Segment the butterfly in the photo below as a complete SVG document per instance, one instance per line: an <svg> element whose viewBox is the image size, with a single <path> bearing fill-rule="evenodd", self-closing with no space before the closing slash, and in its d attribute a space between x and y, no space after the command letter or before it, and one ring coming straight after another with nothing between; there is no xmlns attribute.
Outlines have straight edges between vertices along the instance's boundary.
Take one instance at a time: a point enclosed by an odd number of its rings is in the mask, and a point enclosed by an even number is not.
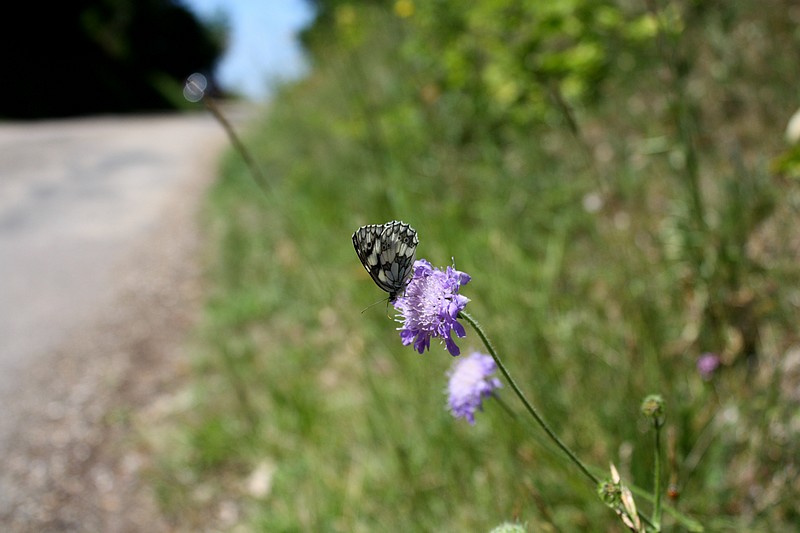
<svg viewBox="0 0 800 533"><path fill-rule="evenodd" d="M416 232L409 224L396 220L381 224L374 224L362 226L352 234L352 240L357 254L362 264L378 287L389 293L389 301L392 302L403 292L412 273L415 260L415 252L419 241Z"/></svg>

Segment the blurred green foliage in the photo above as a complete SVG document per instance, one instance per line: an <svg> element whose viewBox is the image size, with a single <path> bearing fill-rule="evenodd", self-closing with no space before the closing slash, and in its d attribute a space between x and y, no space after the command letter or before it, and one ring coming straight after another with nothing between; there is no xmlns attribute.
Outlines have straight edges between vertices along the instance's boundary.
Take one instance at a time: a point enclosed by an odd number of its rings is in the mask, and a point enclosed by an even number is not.
<svg viewBox="0 0 800 533"><path fill-rule="evenodd" d="M451 357L438 345L422 356L403 346L382 305L361 311L382 296L361 268L349 239L357 226L402 218L420 232L418 255L440 266L454 263L474 278L463 292L514 376L560 435L602 477L612 461L647 515L653 476L652 438L638 412L643 397L656 392L665 399L664 478L674 485L669 503L714 531L789 531L797 528L800 389L798 225L800 194L796 180L770 171L787 150L781 130L800 100L797 90L800 10L787 0L720 2L481 1L397 2L316 2L325 13L306 34L315 64L307 79L283 87L247 137L271 181L267 190L258 189L235 153L228 156L208 205L211 278L205 323L198 333L198 370L192 409L174 414L182 425L161 467L157 483L165 510L190 528L219 518L213 502L236 502L249 529L268 531L486 531L507 520L517 520L533 531L619 531L622 523L533 427L516 423L491 400L473 428L448 416L443 391ZM705 351L719 354L722 364L710 382L698 374L695 363ZM276 467L264 494L247 490L257 464ZM472 331L459 343L465 353L481 347ZM667 513L662 524L670 531L685 530Z"/></svg>

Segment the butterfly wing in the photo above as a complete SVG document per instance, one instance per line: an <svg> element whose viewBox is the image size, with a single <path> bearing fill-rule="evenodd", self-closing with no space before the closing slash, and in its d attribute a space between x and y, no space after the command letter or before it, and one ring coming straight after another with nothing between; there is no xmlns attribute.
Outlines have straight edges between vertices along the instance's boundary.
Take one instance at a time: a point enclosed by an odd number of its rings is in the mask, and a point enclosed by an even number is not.
<svg viewBox="0 0 800 533"><path fill-rule="evenodd" d="M376 283L380 284L376 278L379 267L380 245L379 238L384 226L372 224L360 227L352 236L354 247L361 262L364 267Z"/></svg>
<svg viewBox="0 0 800 533"><path fill-rule="evenodd" d="M418 241L416 231L407 224L400 221L392 221L382 225L366 225L358 229L352 236L354 247L362 264L378 287L389 293L389 298L393 301L404 288L412 272L415 259L415 252Z"/></svg>

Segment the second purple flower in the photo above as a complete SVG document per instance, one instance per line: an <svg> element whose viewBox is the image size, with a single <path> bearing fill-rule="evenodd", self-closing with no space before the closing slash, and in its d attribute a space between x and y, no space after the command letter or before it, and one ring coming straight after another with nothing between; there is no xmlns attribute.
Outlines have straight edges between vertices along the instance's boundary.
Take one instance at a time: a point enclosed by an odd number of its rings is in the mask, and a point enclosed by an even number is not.
<svg viewBox="0 0 800 533"><path fill-rule="evenodd" d="M497 365L491 356L478 352L474 352L470 355L456 361L448 374L449 378L448 385L448 404L452 415L457 418L464 418L471 424L475 423L474 415L477 411L482 409L483 400L494 395L494 391L502 386L500 380L492 375L497 370Z"/></svg>
<svg viewBox="0 0 800 533"><path fill-rule="evenodd" d="M460 287L470 281L470 276L449 266L444 270L433 267L427 260L422 259L415 262L413 276L408 285L403 296L397 298L393 304L398 313L398 320L403 326L399 328L401 340L405 346L413 343L414 349L421 353L430 348L431 337L442 339L451 355L456 356L460 354L460 350L451 337L452 332L462 339L466 334L464 327L457 320L458 315L470 300L459 293Z"/></svg>

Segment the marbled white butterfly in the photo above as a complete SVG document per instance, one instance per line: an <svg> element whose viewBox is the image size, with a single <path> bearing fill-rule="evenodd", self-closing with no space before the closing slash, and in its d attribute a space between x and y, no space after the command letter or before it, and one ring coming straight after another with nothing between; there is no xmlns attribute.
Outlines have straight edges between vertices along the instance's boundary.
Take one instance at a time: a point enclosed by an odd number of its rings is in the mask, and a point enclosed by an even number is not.
<svg viewBox="0 0 800 533"><path fill-rule="evenodd" d="M408 280L412 274L416 247L419 242L416 231L407 224L401 221L392 221L384 224L375 224L362 226L352 235L352 240L359 259L375 283L383 290L389 293L389 301L393 302L405 289Z"/></svg>

